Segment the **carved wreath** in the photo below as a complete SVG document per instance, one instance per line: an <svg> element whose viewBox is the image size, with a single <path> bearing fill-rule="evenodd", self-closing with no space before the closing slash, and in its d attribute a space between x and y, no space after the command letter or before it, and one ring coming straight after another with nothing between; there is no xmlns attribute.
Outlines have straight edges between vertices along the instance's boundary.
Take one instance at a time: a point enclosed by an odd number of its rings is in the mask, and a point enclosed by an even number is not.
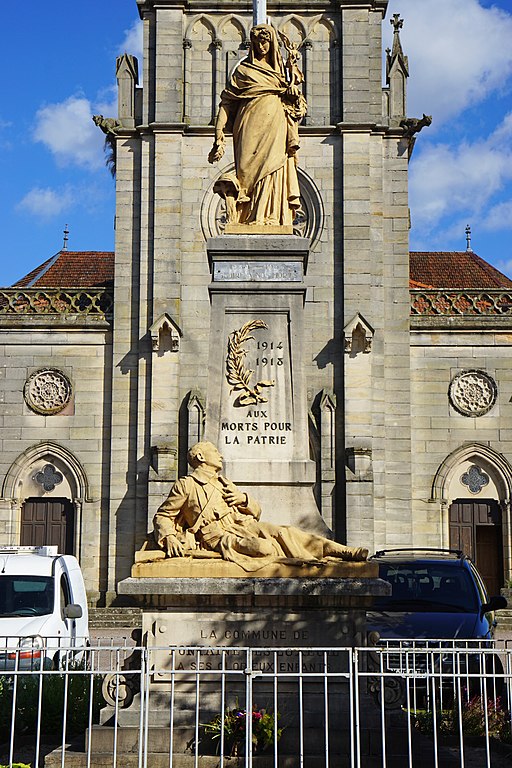
<svg viewBox="0 0 512 768"><path fill-rule="evenodd" d="M267 398L263 397L260 393L263 388L275 386L275 380L259 380L252 389L250 386L250 381L254 370L246 369L243 364L247 351L242 345L255 337L250 334L255 330L269 328L263 320L254 320L245 324L239 329L230 334L228 338L228 347L226 363L226 378L231 387L230 393L235 391L240 392L234 403L235 408L267 402Z"/></svg>

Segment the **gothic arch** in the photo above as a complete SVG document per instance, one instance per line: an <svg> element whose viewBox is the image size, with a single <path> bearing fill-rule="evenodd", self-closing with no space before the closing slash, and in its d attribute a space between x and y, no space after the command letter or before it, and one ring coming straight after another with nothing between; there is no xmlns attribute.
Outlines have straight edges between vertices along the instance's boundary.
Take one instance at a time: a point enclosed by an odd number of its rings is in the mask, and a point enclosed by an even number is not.
<svg viewBox="0 0 512 768"><path fill-rule="evenodd" d="M498 453L487 445L474 442L460 447L451 453L440 465L433 480L431 498L445 503L451 503L449 487L457 471L463 462L472 461L480 463L493 480L499 497L499 501L508 504L512 496L512 467L502 454Z"/></svg>
<svg viewBox="0 0 512 768"><path fill-rule="evenodd" d="M432 484L431 500L439 502L441 529L441 546L452 545L452 528L455 539L461 542L455 546L465 549L476 558L477 565L482 572L482 562L493 563L495 572L490 575L491 583L499 582L497 588L512 576L512 560L511 537L512 532L511 509L512 487L512 467L504 456L485 444L475 442L461 446L450 454L438 468ZM480 512L475 512L480 505L489 507L490 499L501 511L501 523L494 528L497 533L491 534L490 555L489 550L480 563L478 553L478 532L481 528ZM484 481L480 488L477 482L476 489L471 488L470 477L473 469ZM484 578L490 577L483 571ZM465 545L462 541L467 537Z"/></svg>
<svg viewBox="0 0 512 768"><path fill-rule="evenodd" d="M24 487L30 478L31 468L42 460L56 464L57 468L63 473L69 487L70 498L82 502L90 501L89 488L86 474L84 468L75 456L67 449L57 443L50 441L44 441L27 449L17 457L10 467L4 479L2 487L2 497L11 499L21 502L28 494L24 492Z"/></svg>
<svg viewBox="0 0 512 768"><path fill-rule="evenodd" d="M323 15L312 20L309 26L308 36L315 36L317 33L317 28L321 26L326 28L329 38L330 36L331 41L337 39L337 30L335 22L330 18Z"/></svg>
<svg viewBox="0 0 512 768"><path fill-rule="evenodd" d="M198 22L201 22L211 35L212 41L216 39L217 33L214 24L210 18L203 14L199 14L192 18L189 23L186 29L185 35L185 39L190 39L195 27Z"/></svg>
<svg viewBox="0 0 512 768"><path fill-rule="evenodd" d="M293 43L293 37L288 34L290 32L290 28L292 28L297 32L301 42L305 39L307 35L305 27L301 19L296 16L292 14L282 19L278 26L279 31L283 32L288 35L288 36Z"/></svg>
<svg viewBox="0 0 512 768"><path fill-rule="evenodd" d="M243 19L234 14L229 14L222 17L218 22L217 26L220 39L224 40L223 36L226 31L226 26L230 24L239 32L241 38L241 42L245 41L249 39L249 32Z"/></svg>

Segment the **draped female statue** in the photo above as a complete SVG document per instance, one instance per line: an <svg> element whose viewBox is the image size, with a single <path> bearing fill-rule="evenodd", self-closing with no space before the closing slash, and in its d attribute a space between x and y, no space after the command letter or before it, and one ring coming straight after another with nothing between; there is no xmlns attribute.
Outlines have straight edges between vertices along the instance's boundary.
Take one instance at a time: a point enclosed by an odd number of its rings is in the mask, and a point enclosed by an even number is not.
<svg viewBox="0 0 512 768"><path fill-rule="evenodd" d="M261 24L251 29L249 54L234 70L228 86L221 94L221 101L215 124L215 141L208 158L212 164L223 158L225 147L225 130L232 130L235 160L235 174L222 175L213 189L226 198L228 224L225 232L236 231L271 231L292 232L292 224L301 203L296 165L296 154L299 147L298 123L306 113L306 102L299 89L299 84L303 78L297 65L297 49L283 36L289 52L287 63L283 63L277 32L271 25Z"/></svg>

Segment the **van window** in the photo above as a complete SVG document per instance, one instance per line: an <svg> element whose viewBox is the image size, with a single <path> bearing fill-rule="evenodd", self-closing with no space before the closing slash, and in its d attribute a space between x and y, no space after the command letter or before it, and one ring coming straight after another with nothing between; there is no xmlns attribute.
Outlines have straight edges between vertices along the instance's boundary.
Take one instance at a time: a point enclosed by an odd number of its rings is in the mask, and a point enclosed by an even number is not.
<svg viewBox="0 0 512 768"><path fill-rule="evenodd" d="M67 577L63 574L60 581L60 592L61 614L65 607L70 604L71 600L70 590L68 581Z"/></svg>
<svg viewBox="0 0 512 768"><path fill-rule="evenodd" d="M54 585L52 577L38 576L23 576L1 575L0 580L0 616L31 616L52 614L54 605Z"/></svg>

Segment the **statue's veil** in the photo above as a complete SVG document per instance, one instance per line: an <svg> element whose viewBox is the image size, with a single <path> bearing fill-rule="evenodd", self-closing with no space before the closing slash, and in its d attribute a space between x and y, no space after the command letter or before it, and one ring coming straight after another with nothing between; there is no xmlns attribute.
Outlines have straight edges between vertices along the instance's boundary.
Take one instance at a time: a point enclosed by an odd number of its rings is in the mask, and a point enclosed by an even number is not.
<svg viewBox="0 0 512 768"><path fill-rule="evenodd" d="M277 72L285 80L285 72L284 65L280 50L280 45L278 35L276 30L273 26L266 24L259 24L251 29L251 46L246 60L252 64L259 65L253 54L252 42L252 38L255 31L265 30L270 34L269 63L273 70Z"/></svg>

